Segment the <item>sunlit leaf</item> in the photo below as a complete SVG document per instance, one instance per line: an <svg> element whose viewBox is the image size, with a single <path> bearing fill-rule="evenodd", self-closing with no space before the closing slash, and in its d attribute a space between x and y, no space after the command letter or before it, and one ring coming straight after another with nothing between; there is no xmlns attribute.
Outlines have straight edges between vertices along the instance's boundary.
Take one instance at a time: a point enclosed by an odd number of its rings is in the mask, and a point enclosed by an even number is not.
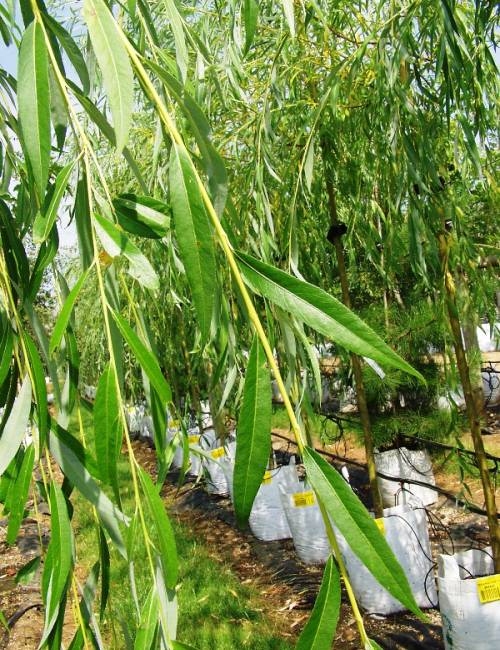
<svg viewBox="0 0 500 650"><path fill-rule="evenodd" d="M102 374L98 384L93 413L94 419L96 459L100 469L102 480L108 483L113 489L117 502L120 503L120 493L118 473L118 462L123 436L123 429L120 414L120 405L119 390L114 369L108 365Z"/></svg>
<svg viewBox="0 0 500 650"><path fill-rule="evenodd" d="M41 243L47 239L57 218L58 210L63 196L65 192L73 169L76 161L72 161L61 170L57 176L55 183L54 191L51 198L50 203L45 213L40 212L36 218L33 227L33 238L35 243Z"/></svg>
<svg viewBox="0 0 500 650"><path fill-rule="evenodd" d="M48 58L45 40L42 27L37 21L33 21L26 29L23 36L19 52L18 77L18 108L24 144L33 174L40 202L42 203L48 178L51 140Z"/></svg>
<svg viewBox="0 0 500 650"><path fill-rule="evenodd" d="M215 251L213 237L209 221L197 183L191 161L185 149L174 143L170 160L170 192L175 230L180 252L192 294L201 333L205 341L209 335L213 310L216 281Z"/></svg>
<svg viewBox="0 0 500 650"><path fill-rule="evenodd" d="M66 331L75 303L86 280L91 268L90 266L87 270L82 273L67 297L56 320L50 341L49 348L49 354L53 354L54 350L58 348Z"/></svg>
<svg viewBox="0 0 500 650"><path fill-rule="evenodd" d="M131 124L133 104L133 75L127 52L123 43L119 27L103 0L83 0L83 15L87 24L92 44L101 72L108 97L116 136L116 151L121 152L126 145Z"/></svg>
<svg viewBox="0 0 500 650"><path fill-rule="evenodd" d="M30 380L28 374L24 379L18 395L16 398L0 439L0 476L2 475L16 454L25 435L29 420L31 405L32 390Z"/></svg>
<svg viewBox="0 0 500 650"><path fill-rule="evenodd" d="M177 582L178 574L178 562L175 538L171 524L166 513L165 506L158 493L157 489L149 476L144 470L139 469L139 474L144 494L152 515L157 536L160 556L164 571L165 583L172 590Z"/></svg>
<svg viewBox="0 0 500 650"><path fill-rule="evenodd" d="M110 221L95 213L96 230L103 246L107 253L112 257L116 257L122 255L128 260L129 264L128 272L133 277L141 284L152 291L156 291L159 287L159 278L151 264L139 249L130 240L123 231L118 228Z"/></svg>
<svg viewBox="0 0 500 650"><path fill-rule="evenodd" d="M156 358L145 346L124 318L115 312L112 312L113 317L123 337L130 347L137 359L141 367L147 375L151 383L155 389L160 399L165 406L171 402L172 398L171 390L161 371Z"/></svg>
<svg viewBox="0 0 500 650"><path fill-rule="evenodd" d="M423 380L422 376L385 344L377 334L358 317L341 303L321 289L239 251L237 255L244 277L253 290L261 294L317 331L323 334L338 344L359 355L368 357L375 360L383 366L392 366L415 376Z"/></svg>
<svg viewBox="0 0 500 650"><path fill-rule="evenodd" d="M10 513L6 539L7 543L11 544L15 543L18 532L24 516L24 512L29 490L33 470L35 451L34 445L32 443L25 451L23 460L13 488L12 498L11 502L12 504Z"/></svg>
<svg viewBox="0 0 500 650"><path fill-rule="evenodd" d="M233 497L235 512L238 521L241 525L248 520L254 500L262 481L269 458L271 443L270 433L272 408L271 403L271 382L270 373L267 367L266 357L256 335L250 353L245 378L242 407L238 419L236 452L233 483Z"/></svg>

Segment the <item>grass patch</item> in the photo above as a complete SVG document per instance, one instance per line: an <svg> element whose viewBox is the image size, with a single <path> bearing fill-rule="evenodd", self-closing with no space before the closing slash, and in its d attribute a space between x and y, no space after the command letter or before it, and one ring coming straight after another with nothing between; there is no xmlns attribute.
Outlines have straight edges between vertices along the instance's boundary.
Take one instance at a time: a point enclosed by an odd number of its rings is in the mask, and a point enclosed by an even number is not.
<svg viewBox="0 0 500 650"><path fill-rule="evenodd" d="M177 587L178 607L178 638L185 643L204 650L233 650L237 648L250 648L257 650L287 650L293 646L278 636L263 611L264 599L255 587L241 584L228 565L214 558L213 550L196 539L189 529L172 518L180 564L180 575ZM111 585L108 608L100 627L107 647L119 650L128 647L127 639L133 642L139 622L128 566L117 553L111 553L110 581ZM86 501L75 491L72 496L76 536L77 562L76 574L82 584L98 554L98 541L94 516ZM134 560L134 572L139 607L145 602L150 577L147 553L140 534L130 541ZM123 454L119 462L119 482L125 488L122 492L123 511L130 516L134 515L135 506L128 458ZM83 419L86 443L93 452L93 427L90 413L83 412ZM78 424L73 422L71 428L74 435L78 435ZM146 511L146 526L151 530L151 523Z"/></svg>

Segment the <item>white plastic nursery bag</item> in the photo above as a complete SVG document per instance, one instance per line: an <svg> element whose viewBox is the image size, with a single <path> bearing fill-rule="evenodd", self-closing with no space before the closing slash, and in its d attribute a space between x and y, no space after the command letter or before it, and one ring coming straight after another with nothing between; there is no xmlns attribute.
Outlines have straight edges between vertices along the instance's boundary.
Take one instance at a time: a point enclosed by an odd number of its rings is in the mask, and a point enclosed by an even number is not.
<svg viewBox="0 0 500 650"><path fill-rule="evenodd" d="M404 481L405 479L418 481L432 485L436 485L429 453L425 450L410 450L403 447L375 454L375 460L377 471L402 480L392 481L378 477L378 483L384 506L389 507L406 504L418 506L429 505L437 501L437 492L431 488L424 487Z"/></svg>
<svg viewBox="0 0 500 650"><path fill-rule="evenodd" d="M313 491L308 489L304 482L297 482L289 489L280 488L280 496L292 535L296 552L301 561L307 564L321 564L326 562L331 551L322 516Z"/></svg>
<svg viewBox="0 0 500 650"><path fill-rule="evenodd" d="M417 604L423 609L437 606L437 594L430 548L425 510L421 508L414 510L406 504L384 509L384 516L379 525L389 545L404 571ZM389 594L376 580L350 549L342 535L336 531L341 552L344 559L354 593L361 607L370 613L386 615L405 610L403 605Z"/></svg>
<svg viewBox="0 0 500 650"><path fill-rule="evenodd" d="M255 498L249 520L250 529L255 537L262 541L272 541L289 538L292 536L280 496L280 489L290 490L291 486L298 483L298 477L294 461L289 464L275 469L267 470L264 475L263 480ZM233 483L234 461L223 461L222 466L229 486L231 499L233 498Z"/></svg>
<svg viewBox="0 0 500 650"><path fill-rule="evenodd" d="M204 442L205 431L204 434L200 439L200 446L209 457L204 456L202 462L206 478L206 488L208 493L218 495L224 496L229 494L228 483L220 462L224 457L235 458L236 442L232 440L223 445L217 440L211 443L210 447L205 448Z"/></svg>
<svg viewBox="0 0 500 650"><path fill-rule="evenodd" d="M443 635L446 650L489 650L500 648L500 575L491 575L493 571L493 562L490 548L482 550L471 550L450 555L440 555L438 559L438 577L440 610L442 619Z"/></svg>

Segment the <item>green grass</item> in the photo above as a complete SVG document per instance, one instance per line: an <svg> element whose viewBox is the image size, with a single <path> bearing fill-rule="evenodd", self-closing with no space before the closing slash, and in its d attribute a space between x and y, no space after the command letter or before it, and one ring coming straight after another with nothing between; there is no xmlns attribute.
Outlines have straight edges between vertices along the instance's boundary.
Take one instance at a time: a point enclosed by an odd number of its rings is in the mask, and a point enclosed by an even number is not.
<svg viewBox="0 0 500 650"><path fill-rule="evenodd" d="M254 650L287 650L293 646L278 636L263 611L265 601L255 587L241 584L229 566L213 557L215 551L196 539L188 528L171 518L175 533L180 566L180 575L177 587L178 605L178 639L202 650L234 650L238 648L250 648ZM127 565L118 554L112 552L110 576L111 585L108 609L101 625L106 647L120 650L125 647L124 634L133 639L138 622L136 609L132 595ZM77 551L77 576L82 583L98 555L98 545L94 519L92 511L82 497L74 493L72 499L75 509L74 516ZM149 580L148 560L144 544L137 542L133 546L135 577L139 604L143 603L146 598ZM126 456L122 456L119 465L120 484L126 487L122 493L123 510L131 516L134 511L133 492L129 466ZM92 419L87 412L84 416L84 423L86 444L92 449L93 445ZM73 422L72 430L76 434L77 428Z"/></svg>

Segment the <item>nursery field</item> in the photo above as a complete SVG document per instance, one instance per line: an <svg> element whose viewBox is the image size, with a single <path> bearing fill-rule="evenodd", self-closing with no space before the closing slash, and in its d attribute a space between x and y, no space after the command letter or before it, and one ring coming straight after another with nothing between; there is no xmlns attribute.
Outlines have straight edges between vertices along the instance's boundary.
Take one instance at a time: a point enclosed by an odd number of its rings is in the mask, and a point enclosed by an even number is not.
<svg viewBox="0 0 500 650"><path fill-rule="evenodd" d="M500 637L499 411L500 407L500 138L499 11L490 0L195 0L11 0L0 3L0 647L45 650L267 650L396 649L492 650Z"/></svg>

